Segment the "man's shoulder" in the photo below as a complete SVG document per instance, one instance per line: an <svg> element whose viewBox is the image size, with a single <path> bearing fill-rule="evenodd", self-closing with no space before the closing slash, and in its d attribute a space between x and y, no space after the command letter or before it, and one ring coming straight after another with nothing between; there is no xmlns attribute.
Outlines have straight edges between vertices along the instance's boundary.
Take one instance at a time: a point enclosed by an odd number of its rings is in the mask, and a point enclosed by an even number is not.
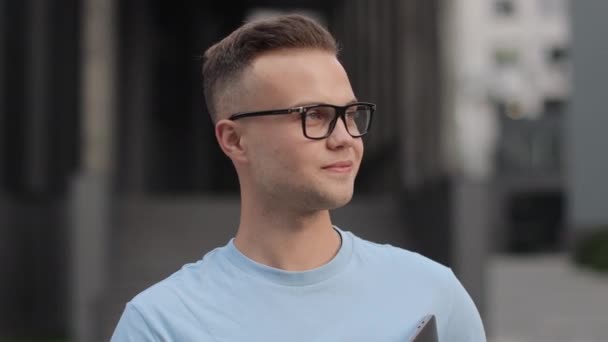
<svg viewBox="0 0 608 342"><path fill-rule="evenodd" d="M184 300L188 300L191 295L204 295L210 279L217 268L216 261L214 255L217 251L217 249L210 252L201 260L183 265L180 269L169 276L145 289L131 299L130 304L141 311L145 311L156 310L161 308L165 310L170 307L179 308Z"/></svg>
<svg viewBox="0 0 608 342"><path fill-rule="evenodd" d="M146 288L131 299L129 303L139 311L148 311L154 308L169 305L174 305L175 301L175 291L178 284L172 278L181 271L181 270L166 278Z"/></svg>
<svg viewBox="0 0 608 342"><path fill-rule="evenodd" d="M417 276L434 277L445 279L450 277L452 273L450 268L419 253L400 247L389 244L383 244L370 241L354 236L355 242L359 247L358 252L362 258L371 262L391 268L400 270L404 273L411 274L416 274Z"/></svg>

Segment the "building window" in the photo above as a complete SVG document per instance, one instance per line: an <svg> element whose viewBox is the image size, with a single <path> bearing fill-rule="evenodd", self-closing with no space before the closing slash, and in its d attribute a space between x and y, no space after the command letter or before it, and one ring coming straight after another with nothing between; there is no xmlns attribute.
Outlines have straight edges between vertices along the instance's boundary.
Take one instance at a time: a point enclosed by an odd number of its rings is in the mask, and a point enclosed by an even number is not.
<svg viewBox="0 0 608 342"><path fill-rule="evenodd" d="M568 5L565 0L538 0L537 3L540 15L546 17L551 17L562 16L566 14Z"/></svg>
<svg viewBox="0 0 608 342"><path fill-rule="evenodd" d="M513 0L495 0L494 3L494 12L498 15L504 17L510 17L514 15L515 13L515 5Z"/></svg>
<svg viewBox="0 0 608 342"><path fill-rule="evenodd" d="M518 64L519 56L518 50L511 48L499 48L494 51L494 62L497 67L502 68L508 68L516 66Z"/></svg>
<svg viewBox="0 0 608 342"><path fill-rule="evenodd" d="M549 64L554 65L561 65L565 63L568 59L568 50L564 47L559 46L555 46L550 48L547 50L547 60Z"/></svg>

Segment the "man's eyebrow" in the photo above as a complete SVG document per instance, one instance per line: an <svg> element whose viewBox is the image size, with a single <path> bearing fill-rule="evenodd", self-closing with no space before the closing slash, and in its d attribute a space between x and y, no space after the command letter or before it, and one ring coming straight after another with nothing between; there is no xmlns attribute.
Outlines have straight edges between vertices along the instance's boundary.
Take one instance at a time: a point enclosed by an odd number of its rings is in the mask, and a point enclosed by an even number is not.
<svg viewBox="0 0 608 342"><path fill-rule="evenodd" d="M313 105L329 104L324 102L318 101L305 101L303 102L299 102L291 106L291 108L301 107ZM356 98L354 98L346 103L345 106L351 105L351 104L359 102Z"/></svg>

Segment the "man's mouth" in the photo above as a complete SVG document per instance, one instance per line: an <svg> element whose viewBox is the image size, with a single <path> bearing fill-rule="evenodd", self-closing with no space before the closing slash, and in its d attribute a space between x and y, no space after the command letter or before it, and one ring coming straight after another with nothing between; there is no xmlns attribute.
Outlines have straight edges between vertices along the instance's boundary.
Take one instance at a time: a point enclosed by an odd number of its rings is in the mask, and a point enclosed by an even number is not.
<svg viewBox="0 0 608 342"><path fill-rule="evenodd" d="M343 173L347 173L351 171L353 166L353 162L351 161L340 161L322 167L322 169L327 170L332 172Z"/></svg>

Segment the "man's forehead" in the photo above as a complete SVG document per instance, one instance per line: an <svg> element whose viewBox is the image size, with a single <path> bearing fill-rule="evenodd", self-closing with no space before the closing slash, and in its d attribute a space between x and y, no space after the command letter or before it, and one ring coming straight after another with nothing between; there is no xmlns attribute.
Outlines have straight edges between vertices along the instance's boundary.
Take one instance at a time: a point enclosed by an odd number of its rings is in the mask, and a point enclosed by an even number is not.
<svg viewBox="0 0 608 342"><path fill-rule="evenodd" d="M317 49L291 48L293 49L284 49L276 50L264 53L252 60L248 71L260 77L286 72L291 73L315 71L319 64L341 68L342 67L334 53Z"/></svg>
<svg viewBox="0 0 608 342"><path fill-rule="evenodd" d="M289 107L301 107L313 105L323 104L327 104L341 106L347 106L354 103L357 103L358 101L357 99L353 97L352 99L344 101L338 102L338 103L334 101L332 102L325 101L321 100L304 100L296 102L290 105Z"/></svg>
<svg viewBox="0 0 608 342"><path fill-rule="evenodd" d="M263 55L254 60L244 76L244 80L248 87L257 92L262 91L265 95L289 97L284 99L290 104L305 105L303 104L327 103L329 100L343 104L354 99L348 77L343 67L332 53L322 50L300 49L291 49L293 50L279 51Z"/></svg>
<svg viewBox="0 0 608 342"><path fill-rule="evenodd" d="M225 83L217 97L218 117L225 118L237 112L241 112L293 107L322 103L339 105L343 105L355 99L346 73L334 54L329 51L316 49L292 48L269 51L258 56L236 76Z"/></svg>

